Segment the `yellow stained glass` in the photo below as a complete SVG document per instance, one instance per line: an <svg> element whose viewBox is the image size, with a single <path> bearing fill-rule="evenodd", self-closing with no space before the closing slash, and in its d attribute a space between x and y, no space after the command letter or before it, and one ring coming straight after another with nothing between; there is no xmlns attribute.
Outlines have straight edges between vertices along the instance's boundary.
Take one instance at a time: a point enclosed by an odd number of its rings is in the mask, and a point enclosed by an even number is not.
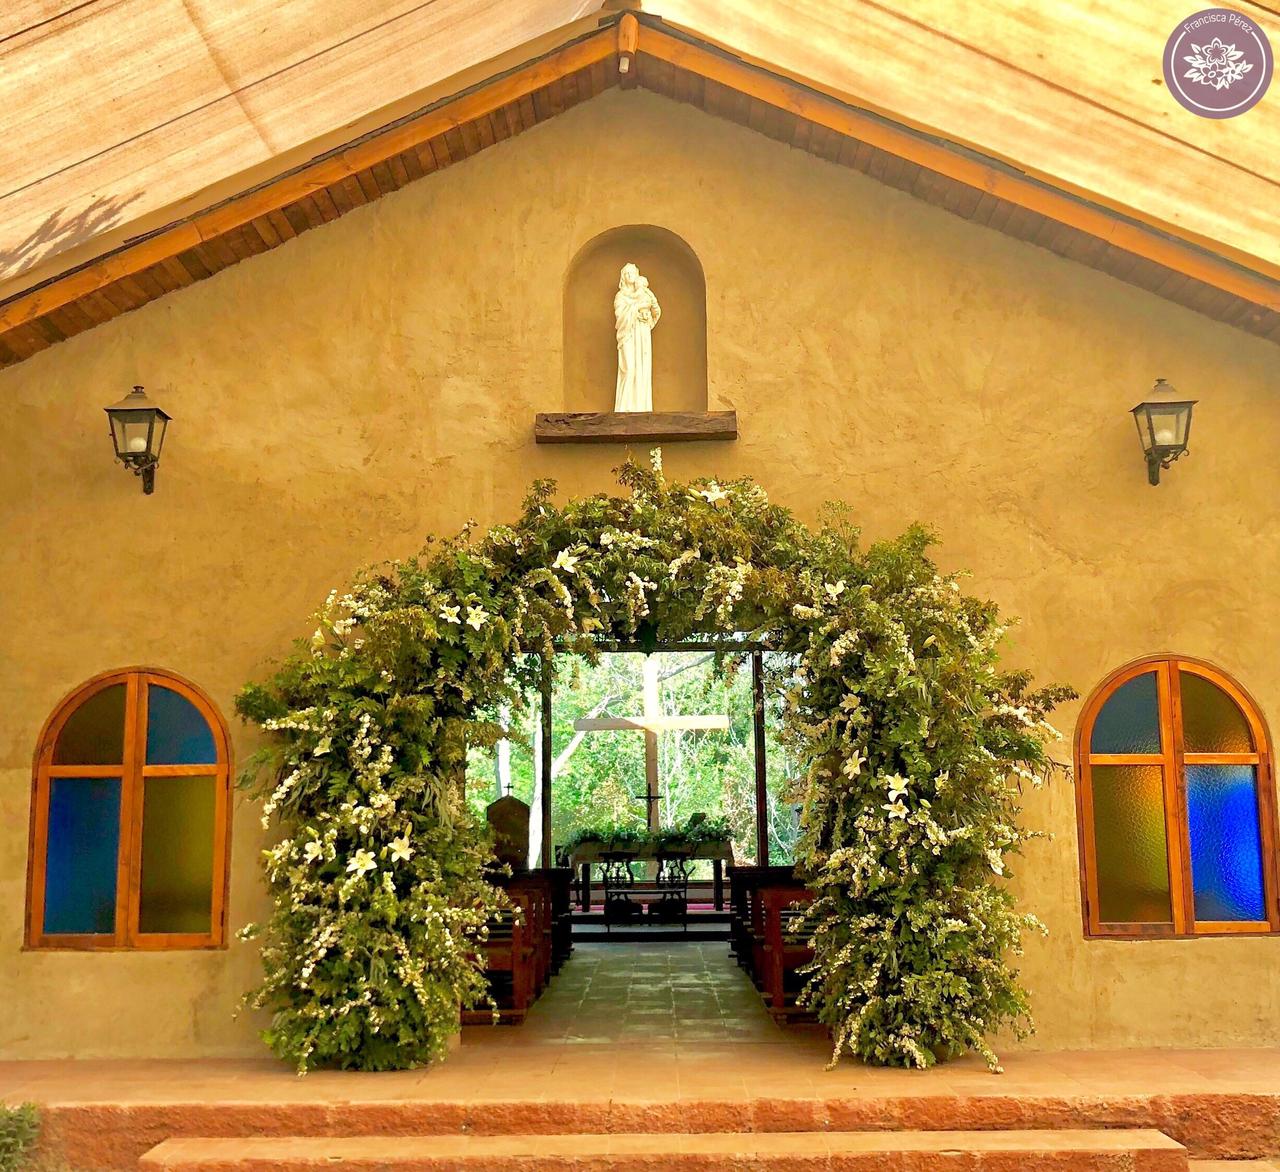
<svg viewBox="0 0 1280 1172"><path fill-rule="evenodd" d="M139 926L143 933L207 933L211 931L214 828L216 785L214 776L146 777L145 781L142 838L142 863Z"/></svg>
<svg viewBox="0 0 1280 1172"><path fill-rule="evenodd" d="M1171 923L1171 907L1161 766L1095 766L1091 768L1099 919L1105 923Z"/></svg>
<svg viewBox="0 0 1280 1172"><path fill-rule="evenodd" d="M1189 753L1249 753L1254 749L1251 733L1243 713L1227 693L1206 678L1183 670L1180 674L1181 684L1185 751Z"/></svg>

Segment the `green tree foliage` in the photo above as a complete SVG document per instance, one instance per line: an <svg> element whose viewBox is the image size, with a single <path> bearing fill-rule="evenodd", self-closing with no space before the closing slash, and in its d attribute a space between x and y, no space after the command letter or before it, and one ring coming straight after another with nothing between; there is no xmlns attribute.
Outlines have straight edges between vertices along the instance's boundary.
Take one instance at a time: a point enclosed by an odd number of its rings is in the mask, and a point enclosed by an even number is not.
<svg viewBox="0 0 1280 1172"><path fill-rule="evenodd" d="M695 812L729 819L736 860L755 860L755 761L750 660L717 663L713 652L699 651L656 652L662 715L724 714L730 719L727 731L676 729L659 733L659 823L666 828L681 825ZM605 651L595 664L578 656L557 655L553 703L553 842L560 848L584 828L606 826L645 828L645 769L643 737L637 731L575 733L574 722L582 716L636 717L642 713L642 654ZM509 753L505 775L500 779L499 752L472 749L468 757L467 794L473 809L479 816L506 783L509 792L532 806L535 801L536 752L541 732L540 705L532 703L507 719ZM792 861L796 831L790 800L797 768L779 742L783 693L776 687L766 695L767 822L773 863ZM774 677L786 668L779 662Z"/></svg>
<svg viewBox="0 0 1280 1172"><path fill-rule="evenodd" d="M404 1067L439 1057L458 1028L458 1007L483 1002L485 974L473 943L501 897L482 877L489 846L464 796L468 750L486 751L504 736L540 683L543 658L566 652L599 663L602 639L654 645L731 632L780 654L781 739L802 768L792 797L803 806L796 862L818 893L813 922L816 957L807 997L835 1036L835 1049L875 1062L923 1065L973 1047L996 1064L984 1038L1001 1026L1028 1027L1027 1002L1010 961L1033 918L1019 913L1004 882L1010 860L1033 834L1017 825L1019 785L1046 774L1047 711L1067 690L1032 691L1025 675L1000 671L996 652L1005 628L992 604L967 596L929 560L924 530L865 548L841 511L810 530L750 481L667 483L656 452L651 470L628 462L619 472L623 493L555 503L552 484L536 482L517 523L429 545L419 556L366 572L323 608L315 633L266 684L245 688L238 709L274 736L247 777L282 836L264 858L275 913L246 932L263 937L264 980L250 999L274 1012L267 1041L300 1066Z"/></svg>

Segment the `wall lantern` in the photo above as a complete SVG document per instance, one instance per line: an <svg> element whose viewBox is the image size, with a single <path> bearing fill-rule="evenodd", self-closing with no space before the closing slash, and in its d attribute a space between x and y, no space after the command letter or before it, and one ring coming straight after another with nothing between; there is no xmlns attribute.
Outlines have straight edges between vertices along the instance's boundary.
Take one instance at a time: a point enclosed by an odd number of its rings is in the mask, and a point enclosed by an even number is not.
<svg viewBox="0 0 1280 1172"><path fill-rule="evenodd" d="M109 418L116 459L142 478L144 495L154 492L155 473L170 416L146 396L143 387L137 385L125 398L105 408Z"/></svg>
<svg viewBox="0 0 1280 1172"><path fill-rule="evenodd" d="M1147 462L1149 484L1158 485L1161 469L1168 469L1174 461L1187 452L1192 413L1192 409L1197 401L1173 401L1169 399L1151 399L1140 403L1132 409ZM1152 395L1173 395L1178 392L1162 378L1155 381Z"/></svg>

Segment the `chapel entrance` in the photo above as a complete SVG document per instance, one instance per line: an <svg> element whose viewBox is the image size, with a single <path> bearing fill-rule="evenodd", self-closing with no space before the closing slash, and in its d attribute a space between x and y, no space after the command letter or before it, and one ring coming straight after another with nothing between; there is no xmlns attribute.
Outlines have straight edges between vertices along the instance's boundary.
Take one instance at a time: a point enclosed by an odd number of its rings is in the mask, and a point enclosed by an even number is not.
<svg viewBox="0 0 1280 1172"><path fill-rule="evenodd" d="M495 714L510 734L490 752L471 752L467 791L476 810L512 796L528 807L529 827L526 862L531 869L569 872L573 940L621 943L661 940L727 941L730 933L729 874L732 867L782 865L792 863L797 821L787 797L793 770L779 741L782 661L756 648L718 644L687 642L647 651L628 646L605 652L594 665L575 655L557 656L543 673L543 691L520 713Z"/></svg>

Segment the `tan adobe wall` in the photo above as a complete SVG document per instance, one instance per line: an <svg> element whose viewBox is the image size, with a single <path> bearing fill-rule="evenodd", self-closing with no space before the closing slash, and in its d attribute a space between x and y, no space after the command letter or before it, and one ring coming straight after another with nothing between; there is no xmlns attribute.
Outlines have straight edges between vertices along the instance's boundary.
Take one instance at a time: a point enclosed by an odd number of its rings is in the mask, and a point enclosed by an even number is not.
<svg viewBox="0 0 1280 1172"><path fill-rule="evenodd" d="M1274 720L1280 715L1280 673L1272 628L1279 577L1274 461L1280 446L1275 347L762 137L646 93L610 93L511 142L0 374L0 397L10 421L0 462L0 534L5 552L0 664L0 1056L259 1054L253 1021L230 1016L256 968L255 951L139 955L20 952L31 752L43 719L68 688L111 666L163 665L199 682L229 715L235 690L308 628L308 613L360 563L413 551L422 535L511 518L531 478L553 476L569 494L607 489L620 449L533 446L533 413L562 408L562 280L572 256L595 235L619 224L661 224L694 248L706 275L709 407L739 411L740 441L666 450L672 475L751 475L806 518L828 497L848 499L874 538L921 519L937 527L943 564L973 569L972 586L1024 620L1012 636L1010 660L1088 691L1109 669L1144 652L1172 650L1208 659L1237 676ZM1081 938L1072 786L1028 797L1027 819L1056 833L1024 860L1019 887L1053 934L1031 944L1025 962L1045 1047L1280 1043L1280 939L1086 942ZM139 381L175 416L153 498L111 461L102 407ZM1199 400L1191 456L1149 489L1128 410L1159 375ZM260 911L257 812L240 803L234 827L232 926ZM240 758L251 741L232 721Z"/></svg>

